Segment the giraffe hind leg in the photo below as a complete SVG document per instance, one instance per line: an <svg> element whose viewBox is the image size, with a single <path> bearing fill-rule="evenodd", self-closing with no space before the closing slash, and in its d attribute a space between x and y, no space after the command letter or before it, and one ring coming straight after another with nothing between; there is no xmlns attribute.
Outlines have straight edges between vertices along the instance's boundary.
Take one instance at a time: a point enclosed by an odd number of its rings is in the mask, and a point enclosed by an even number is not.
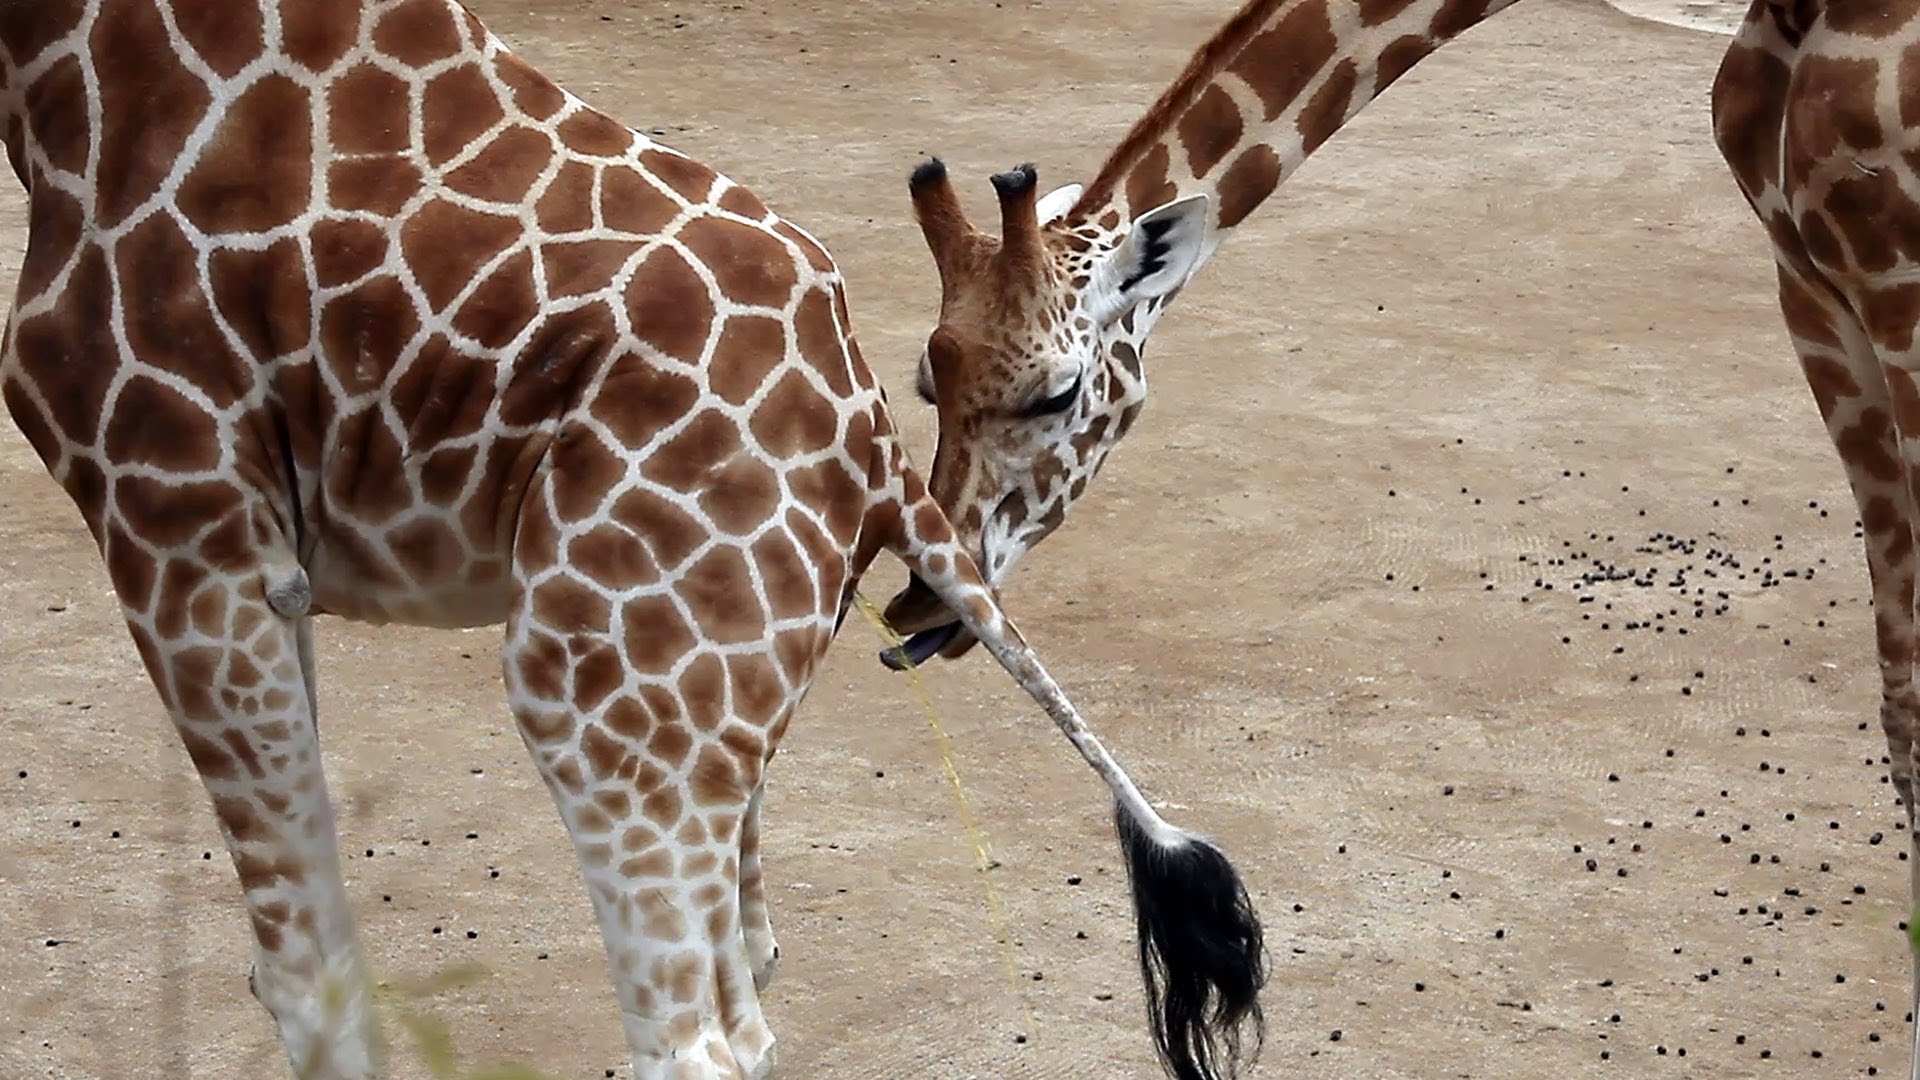
<svg viewBox="0 0 1920 1080"><path fill-rule="evenodd" d="M740 546L722 541L684 561L733 568L693 583L687 572L639 573L636 562L598 564L578 560L566 533L594 529L624 533L640 553L669 548L653 518L566 517L563 507L639 504L580 492L590 479L571 474L564 459L525 499L515 543L516 596L508 620L502 672L520 733L571 837L603 939L636 1080L759 1080L773 1068L774 1036L762 1013L742 906L755 892L746 875L743 831L752 817L778 721L790 712L812 670L782 671L775 642L785 632L814 643L831 623L830 609L803 628L779 632L749 616L727 624L730 643L723 646L696 633L701 617L757 609Z"/></svg>

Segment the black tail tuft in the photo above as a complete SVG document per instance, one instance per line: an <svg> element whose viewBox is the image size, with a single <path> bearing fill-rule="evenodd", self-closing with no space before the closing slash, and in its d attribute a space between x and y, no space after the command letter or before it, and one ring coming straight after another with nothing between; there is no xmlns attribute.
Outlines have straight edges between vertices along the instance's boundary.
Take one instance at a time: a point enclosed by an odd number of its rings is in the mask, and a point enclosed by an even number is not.
<svg viewBox="0 0 1920 1080"><path fill-rule="evenodd" d="M1207 841L1191 837L1177 845L1162 845L1123 810L1116 810L1117 826L1134 894L1141 966L1153 1035L1166 1070L1178 1080L1222 1080L1236 1075L1242 1059L1242 1029L1251 1026L1252 1038L1248 1060L1257 1055L1265 1032L1258 996L1265 983L1263 933L1242 880L1225 855Z"/></svg>

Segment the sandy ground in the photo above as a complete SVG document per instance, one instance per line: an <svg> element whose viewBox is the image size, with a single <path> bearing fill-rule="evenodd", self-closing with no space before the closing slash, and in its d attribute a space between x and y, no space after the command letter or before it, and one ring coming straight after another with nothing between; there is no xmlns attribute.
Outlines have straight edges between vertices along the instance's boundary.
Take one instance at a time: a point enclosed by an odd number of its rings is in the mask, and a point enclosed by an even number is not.
<svg viewBox="0 0 1920 1080"><path fill-rule="evenodd" d="M1783 343L1763 240L1712 151L1705 108L1723 39L1635 21L1591 0L1535 0L1428 60L1324 149L1222 253L1155 338L1153 404L1072 524L1022 567L1008 599L1080 705L1176 820L1216 834L1248 874L1274 945L1270 1046L1257 1075L1326 1077L1851 1076L1897 1067L1903 1042L1905 844L1881 760L1869 609L1842 476ZM1021 980L1013 992L935 751L907 687L872 660L873 635L852 621L773 770L766 845L786 966L768 1001L787 1077L1152 1076L1101 788L1046 722L981 654L937 670L932 682L998 857ZM826 240L845 265L866 350L900 400L937 293L903 186L920 153L942 151L985 211L988 173L1033 158L1047 183L1083 178L1230 5L1217 0L580 3L477 4L498 31L594 102L737 175ZM268 1022L245 990L246 925L200 789L142 677L79 519L10 426L0 433L0 1076L257 1078L284 1075ZM475 961L493 974L438 1001L470 1062L531 1058L566 1078L626 1075L597 935L559 824L505 717L491 632L435 633L323 626L323 710L353 894L380 967L404 975ZM18 195L0 199L5 244L21 242ZM922 462L931 418L907 405ZM898 583L890 565L868 582L877 597Z"/></svg>

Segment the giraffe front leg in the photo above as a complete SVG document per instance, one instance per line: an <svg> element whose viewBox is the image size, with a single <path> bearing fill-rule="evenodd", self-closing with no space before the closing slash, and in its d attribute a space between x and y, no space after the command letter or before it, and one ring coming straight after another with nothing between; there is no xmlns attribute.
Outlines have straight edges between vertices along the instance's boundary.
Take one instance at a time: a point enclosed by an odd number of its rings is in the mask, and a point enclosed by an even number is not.
<svg viewBox="0 0 1920 1080"><path fill-rule="evenodd" d="M772 926L760 845L761 818L764 784L754 792L741 826L741 839L739 904L745 946L756 989L763 994L776 975L781 954Z"/></svg>
<svg viewBox="0 0 1920 1080"><path fill-rule="evenodd" d="M298 567L225 569L159 557L116 525L107 530L104 546L134 638L209 795L237 873L254 935L254 959L247 982L273 1019L296 1080L370 1080L383 1074L383 1054L374 1019L368 982L340 872L334 824L317 735L303 576Z"/></svg>

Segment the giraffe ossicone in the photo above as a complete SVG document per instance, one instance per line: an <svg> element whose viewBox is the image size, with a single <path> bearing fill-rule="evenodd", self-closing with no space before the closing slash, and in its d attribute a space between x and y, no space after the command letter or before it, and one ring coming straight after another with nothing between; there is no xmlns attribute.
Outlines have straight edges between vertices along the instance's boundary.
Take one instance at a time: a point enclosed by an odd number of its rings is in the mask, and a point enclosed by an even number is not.
<svg viewBox="0 0 1920 1080"><path fill-rule="evenodd" d="M1205 1079L1230 1073L1264 978L1260 930L1239 877L1216 848L1165 823L1101 745L1016 631L905 456L881 390L858 351L837 266L818 242L733 181L593 110L517 57L454 0L41 0L0 6L0 100L8 158L28 197L29 237L0 364L6 409L80 512L100 549L136 645L210 797L240 882L256 945L250 979L300 1080L362 1080L385 1073L361 948L344 888L317 732L314 616L449 627L506 624L503 672L519 731L569 830L601 930L637 1079L763 1077L775 1043L759 1004L777 959L758 841L765 769L839 624L854 583L881 552L892 552L1018 680L1109 785L1133 882L1157 1043Z"/></svg>
<svg viewBox="0 0 1920 1080"><path fill-rule="evenodd" d="M941 277L941 306L918 377L921 396L941 412L930 488L993 587L1021 556L1057 528L1135 420L1146 399L1145 341L1171 302L1222 241L1325 141L1420 60L1516 0L1251 0L1222 25L1112 151L1091 183L1049 194L1031 220L1001 192L1003 235L1011 224L1021 255L969 223L941 165L921 164L908 183L914 209ZM1848 5L1815 0L1755 0L1720 66L1713 88L1713 132L1736 181L1773 241L1786 326L1858 504L1872 585L1882 684L1881 723L1914 843L1916 722L1915 546L1920 534L1920 200L1920 0ZM1143 211L1196 196L1209 199L1196 256L1172 287L1116 305L1100 270L1142 235ZM888 607L897 627L914 635L926 657L963 655L973 642L925 584L913 581ZM1069 382L1080 390L1033 412L1025 406ZM1916 953L1911 1000L1920 1016L1920 953ZM1916 1025L1911 1076L1920 1080L1920 1025ZM1920 900L1920 848L1915 848L1911 889Z"/></svg>

